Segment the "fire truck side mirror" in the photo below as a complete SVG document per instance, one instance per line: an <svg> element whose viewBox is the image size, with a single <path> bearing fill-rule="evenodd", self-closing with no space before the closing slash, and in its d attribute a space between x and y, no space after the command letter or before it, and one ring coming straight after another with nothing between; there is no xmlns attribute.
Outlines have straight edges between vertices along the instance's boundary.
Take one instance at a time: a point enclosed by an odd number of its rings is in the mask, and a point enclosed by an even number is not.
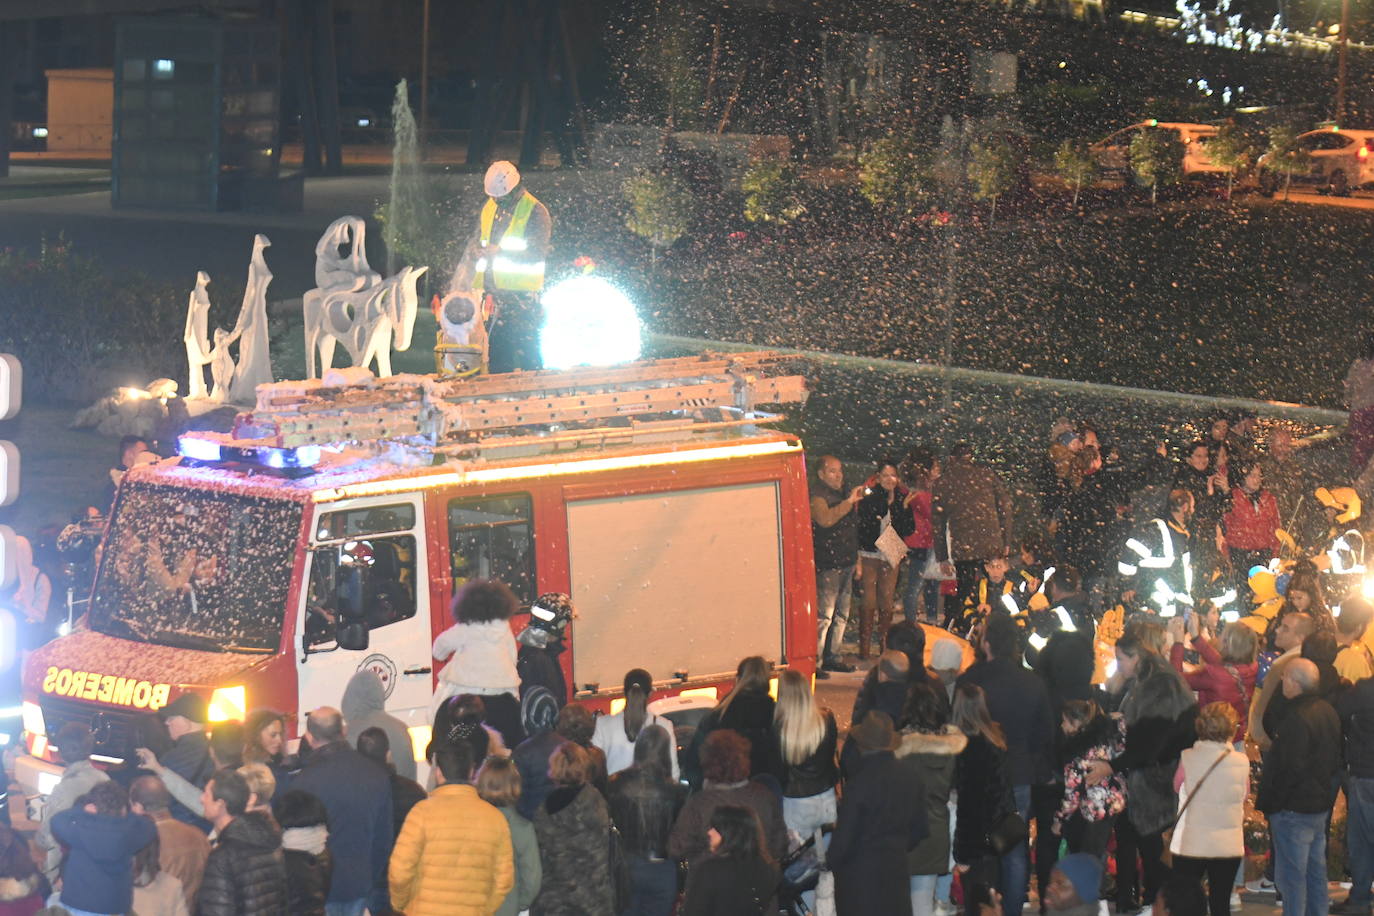
<svg viewBox="0 0 1374 916"><path fill-rule="evenodd" d="M369 644L369 630L366 617L365 600L368 590L369 569L360 564L347 564L339 567L338 616L336 628L336 643L342 650L359 651L367 649Z"/></svg>
<svg viewBox="0 0 1374 916"><path fill-rule="evenodd" d="M336 642L339 648L350 651L359 651L366 650L369 645L369 629L365 619L341 618L337 627Z"/></svg>

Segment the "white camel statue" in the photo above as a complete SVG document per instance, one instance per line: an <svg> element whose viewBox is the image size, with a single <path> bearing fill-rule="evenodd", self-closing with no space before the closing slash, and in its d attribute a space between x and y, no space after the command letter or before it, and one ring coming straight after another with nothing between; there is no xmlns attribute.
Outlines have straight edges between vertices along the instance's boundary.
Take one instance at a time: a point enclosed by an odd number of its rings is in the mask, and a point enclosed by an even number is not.
<svg viewBox="0 0 1374 916"><path fill-rule="evenodd" d="M331 368L335 344L342 342L355 366L367 366L375 360L378 378L391 376L391 349L405 351L410 347L418 306L416 284L428 267L407 267L371 289L348 294L339 293L329 294L314 315L307 308L305 333L310 377L316 377L315 352L318 348L320 374Z"/></svg>
<svg viewBox="0 0 1374 916"><path fill-rule="evenodd" d="M348 216L335 221L327 228L316 247L316 279L318 287L307 292L303 299L304 327L308 377L316 378L331 367L335 344L342 341L355 366L367 366L375 360L379 377L391 376L391 349L408 350L417 313L416 283L428 268L407 267L385 281L369 267L364 250L365 225L360 218ZM352 248L347 258L340 255L342 245Z"/></svg>

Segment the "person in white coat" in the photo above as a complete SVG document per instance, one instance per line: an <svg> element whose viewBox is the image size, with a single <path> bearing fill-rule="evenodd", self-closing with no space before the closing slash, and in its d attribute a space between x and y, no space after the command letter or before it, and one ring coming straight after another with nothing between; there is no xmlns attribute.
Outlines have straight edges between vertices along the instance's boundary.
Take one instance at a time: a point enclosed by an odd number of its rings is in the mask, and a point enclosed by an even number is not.
<svg viewBox="0 0 1374 916"><path fill-rule="evenodd" d="M439 710L449 698L465 694L483 697L486 715L485 723L499 731L506 747L516 747L525 737L521 719L519 697L520 680L517 668L517 645L509 621L519 607L518 600L508 586L496 580L475 579L468 582L455 593L452 603L452 614L455 624L436 636L432 650L434 659L447 662L440 672L430 711L431 722L435 720Z"/></svg>
<svg viewBox="0 0 1374 916"><path fill-rule="evenodd" d="M634 762L634 744L639 734L647 725L658 725L667 732L673 751L670 755L672 781L677 782L680 777L676 738L673 725L669 719L648 712L647 705L652 688L652 676L643 669L633 669L624 676L625 708L618 714L601 716L597 720L591 743L605 753L608 776L630 767Z"/></svg>
<svg viewBox="0 0 1374 916"><path fill-rule="evenodd" d="M1173 856L1173 869L1179 876L1200 884L1206 879L1210 916L1229 915L1233 880L1244 851L1243 826L1245 800L1247 796L1250 766L1247 756L1233 747L1232 740L1238 724L1238 714L1228 702L1215 702L1203 707L1196 720L1197 740L1193 747L1183 751L1174 781L1179 794L1179 816L1170 845Z"/></svg>

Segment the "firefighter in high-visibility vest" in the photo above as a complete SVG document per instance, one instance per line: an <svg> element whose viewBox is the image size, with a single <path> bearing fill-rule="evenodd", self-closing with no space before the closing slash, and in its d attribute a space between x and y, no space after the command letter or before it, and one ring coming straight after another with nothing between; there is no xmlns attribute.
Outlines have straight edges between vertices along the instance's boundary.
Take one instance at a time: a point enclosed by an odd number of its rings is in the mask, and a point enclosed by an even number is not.
<svg viewBox="0 0 1374 916"><path fill-rule="evenodd" d="M1149 606L1162 617L1170 617L1193 605L1192 537L1190 525L1195 505L1193 494L1189 490L1175 489L1169 493L1167 517L1151 519L1138 534L1128 538L1120 555L1117 569L1123 581L1122 601L1128 605L1135 603Z"/></svg>
<svg viewBox="0 0 1374 916"><path fill-rule="evenodd" d="M551 220L548 210L522 185L520 173L512 163L498 160L489 167L484 178L484 188L488 197L479 213L476 244L468 249L476 259L473 269L472 290L480 295L488 318L489 352L488 360L490 372L542 368L538 338L543 321L540 303L551 236Z"/></svg>

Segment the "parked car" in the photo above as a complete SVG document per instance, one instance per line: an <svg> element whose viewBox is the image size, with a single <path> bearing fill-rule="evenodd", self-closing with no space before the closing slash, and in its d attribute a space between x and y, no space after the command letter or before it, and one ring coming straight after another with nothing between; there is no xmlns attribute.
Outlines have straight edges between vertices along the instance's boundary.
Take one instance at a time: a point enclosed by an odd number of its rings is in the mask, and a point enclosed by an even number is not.
<svg viewBox="0 0 1374 916"><path fill-rule="evenodd" d="M1231 170L1213 162L1206 155L1206 143L1219 132L1215 125L1181 122L1163 122L1151 119L1117 131L1090 147L1090 152L1103 174L1109 177L1129 178L1131 174L1130 151L1132 141L1143 131L1151 128L1173 131L1184 146L1183 177L1223 176Z"/></svg>
<svg viewBox="0 0 1374 916"><path fill-rule="evenodd" d="M1291 183L1312 186L1338 196L1348 195L1351 189L1374 185L1374 157L1370 154L1374 146L1374 130L1350 130L1337 127L1326 127L1299 135L1296 140L1296 147L1305 154L1306 163L1292 171ZM1289 178L1282 164L1267 153L1257 161L1261 193L1272 196Z"/></svg>

